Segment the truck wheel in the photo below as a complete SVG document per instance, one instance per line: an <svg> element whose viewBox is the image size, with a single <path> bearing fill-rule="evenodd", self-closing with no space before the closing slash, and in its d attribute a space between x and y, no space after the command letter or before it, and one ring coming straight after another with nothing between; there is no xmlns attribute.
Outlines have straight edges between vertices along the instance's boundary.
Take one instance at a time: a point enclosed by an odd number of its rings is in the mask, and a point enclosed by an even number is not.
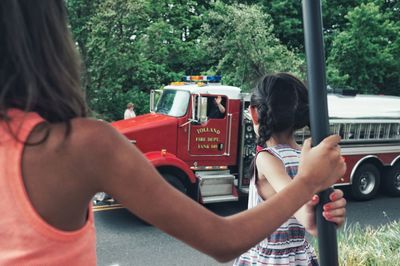
<svg viewBox="0 0 400 266"><path fill-rule="evenodd" d="M352 193L353 198L357 200L368 200L373 198L376 194L379 188L380 182L380 174L379 170L375 165L366 163L360 166L356 171L353 178L351 187Z"/></svg>
<svg viewBox="0 0 400 266"><path fill-rule="evenodd" d="M187 193L187 189L184 185L182 181L177 177L173 175L168 173L161 174L167 182L179 191L186 195Z"/></svg>
<svg viewBox="0 0 400 266"><path fill-rule="evenodd" d="M383 184L385 192L389 195L394 196L400 196L400 163L396 163L396 164L392 166L388 172L388 176L386 176L383 180Z"/></svg>

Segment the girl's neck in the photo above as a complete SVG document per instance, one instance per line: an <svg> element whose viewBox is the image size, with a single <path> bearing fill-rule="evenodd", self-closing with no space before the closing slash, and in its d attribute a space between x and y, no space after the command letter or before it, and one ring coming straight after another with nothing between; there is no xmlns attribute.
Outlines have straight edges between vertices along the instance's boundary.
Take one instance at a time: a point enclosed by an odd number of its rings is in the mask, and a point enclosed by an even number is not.
<svg viewBox="0 0 400 266"><path fill-rule="evenodd" d="M287 145L294 149L300 149L300 147L296 142L293 134L283 133L279 133L281 134L273 134L270 139L266 142L267 146L271 147L272 146L283 145Z"/></svg>

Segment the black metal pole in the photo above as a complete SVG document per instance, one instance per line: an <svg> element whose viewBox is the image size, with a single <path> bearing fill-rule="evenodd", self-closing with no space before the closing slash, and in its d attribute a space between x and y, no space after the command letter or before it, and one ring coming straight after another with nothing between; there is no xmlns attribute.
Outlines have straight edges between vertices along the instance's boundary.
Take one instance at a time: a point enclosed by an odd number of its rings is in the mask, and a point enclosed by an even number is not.
<svg viewBox="0 0 400 266"><path fill-rule="evenodd" d="M312 145L316 147L323 139L329 135L329 121L327 103L326 76L325 69L325 61L323 35L321 0L303 0L303 16L305 43L307 63L308 86L310 110L310 121L312 136ZM319 261L321 266L338 266L338 253L336 231L336 227L333 223L326 221L322 215L322 208L324 204L330 201L329 196L333 189L331 188L320 193L320 202L316 209L316 213L318 233Z"/></svg>

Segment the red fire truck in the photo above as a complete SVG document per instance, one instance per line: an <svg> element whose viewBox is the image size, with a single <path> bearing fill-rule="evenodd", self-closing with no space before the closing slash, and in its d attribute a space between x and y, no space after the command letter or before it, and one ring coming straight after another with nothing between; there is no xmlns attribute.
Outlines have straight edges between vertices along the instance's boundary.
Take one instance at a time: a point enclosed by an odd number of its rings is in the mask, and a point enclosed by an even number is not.
<svg viewBox="0 0 400 266"><path fill-rule="evenodd" d="M192 76L181 82L176 82L162 89L155 105L156 91L151 92L150 113L126 120L117 121L111 124L142 151L147 158L170 184L193 199L205 204L219 202L236 201L242 193L247 193L251 174L248 168L256 152L255 136L247 108L249 104L249 94L242 93L238 87L226 86L218 83L218 77ZM400 97L378 96L344 96L330 93L328 100L331 132L341 135L343 140L341 145L348 167L346 174L336 185L350 185L352 196L360 201L373 198L381 186L388 194L400 196ZM210 118L211 109L215 107L216 96L221 96L225 112L218 118ZM300 142L311 134L306 128L296 132L296 137Z"/></svg>

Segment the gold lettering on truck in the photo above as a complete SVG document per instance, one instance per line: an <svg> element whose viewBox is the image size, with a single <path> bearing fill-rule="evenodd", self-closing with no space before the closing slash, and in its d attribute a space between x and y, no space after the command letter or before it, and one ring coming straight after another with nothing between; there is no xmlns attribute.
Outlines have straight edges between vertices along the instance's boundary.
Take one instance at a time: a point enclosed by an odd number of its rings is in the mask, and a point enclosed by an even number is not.
<svg viewBox="0 0 400 266"><path fill-rule="evenodd" d="M222 132L218 129L214 128L199 128L198 130L197 128L197 132L198 134L205 133L214 133L218 135Z"/></svg>
<svg viewBox="0 0 400 266"><path fill-rule="evenodd" d="M210 148L209 144L198 144L198 149L210 149Z"/></svg>
<svg viewBox="0 0 400 266"><path fill-rule="evenodd" d="M202 150L214 149L218 149L218 142L220 141L219 137L205 137L199 136L195 138L195 142L197 143L197 149ZM200 129L196 129L197 134L208 133L213 133L220 136L221 132L219 129L213 128L198 128Z"/></svg>

